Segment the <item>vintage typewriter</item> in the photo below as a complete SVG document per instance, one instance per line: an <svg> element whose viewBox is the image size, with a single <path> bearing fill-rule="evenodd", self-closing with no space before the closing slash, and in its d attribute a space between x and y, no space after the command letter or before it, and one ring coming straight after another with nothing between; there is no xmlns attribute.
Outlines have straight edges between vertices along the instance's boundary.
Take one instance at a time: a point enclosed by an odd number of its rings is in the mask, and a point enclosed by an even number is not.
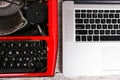
<svg viewBox="0 0 120 80"><path fill-rule="evenodd" d="M55 64L56 60L57 44L57 19L57 1L55 0L48 1L46 0L0 0L0 77L4 77L23 76L52 76L54 73ZM55 15L53 16L50 15Z"/></svg>

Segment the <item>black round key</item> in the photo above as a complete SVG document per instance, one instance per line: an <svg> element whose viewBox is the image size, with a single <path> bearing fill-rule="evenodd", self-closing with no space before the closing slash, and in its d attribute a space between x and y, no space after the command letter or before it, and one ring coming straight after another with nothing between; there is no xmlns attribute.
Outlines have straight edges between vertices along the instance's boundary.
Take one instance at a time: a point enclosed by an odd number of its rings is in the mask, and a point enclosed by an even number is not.
<svg viewBox="0 0 120 80"><path fill-rule="evenodd" d="M47 15L48 11L47 6L46 4L42 4L42 3L37 2L32 4L31 4L28 8L26 12L27 17L28 21L33 22L31 23L37 24L41 23L47 19L48 13Z"/></svg>

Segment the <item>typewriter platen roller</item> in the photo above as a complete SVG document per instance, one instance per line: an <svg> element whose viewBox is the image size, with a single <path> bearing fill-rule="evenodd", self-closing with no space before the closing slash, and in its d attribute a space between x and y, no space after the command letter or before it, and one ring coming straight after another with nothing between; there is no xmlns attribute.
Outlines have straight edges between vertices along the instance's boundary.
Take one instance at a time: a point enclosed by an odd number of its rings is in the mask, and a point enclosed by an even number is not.
<svg viewBox="0 0 120 80"><path fill-rule="evenodd" d="M48 33L46 32L47 28L46 23L47 25L47 14L48 16L47 7L47 1L29 0L1 0L0 3L0 34L1 36L6 35L4 36L13 35L33 35L31 36L36 35L47 35Z"/></svg>

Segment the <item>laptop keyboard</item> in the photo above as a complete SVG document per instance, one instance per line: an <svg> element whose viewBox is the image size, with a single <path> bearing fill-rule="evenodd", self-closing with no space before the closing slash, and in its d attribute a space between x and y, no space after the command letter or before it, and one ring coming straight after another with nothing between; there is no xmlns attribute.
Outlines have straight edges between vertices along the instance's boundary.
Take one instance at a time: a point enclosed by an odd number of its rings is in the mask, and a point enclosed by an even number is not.
<svg viewBox="0 0 120 80"><path fill-rule="evenodd" d="M47 68L47 46L46 41L43 40L39 41L27 41L23 40L25 41L0 41L0 73L12 73L16 72L14 73L20 72L18 73L25 72L45 72Z"/></svg>
<svg viewBox="0 0 120 80"><path fill-rule="evenodd" d="M89 10L83 9L85 10L76 9L75 12L75 40L78 41L120 41L120 10Z"/></svg>

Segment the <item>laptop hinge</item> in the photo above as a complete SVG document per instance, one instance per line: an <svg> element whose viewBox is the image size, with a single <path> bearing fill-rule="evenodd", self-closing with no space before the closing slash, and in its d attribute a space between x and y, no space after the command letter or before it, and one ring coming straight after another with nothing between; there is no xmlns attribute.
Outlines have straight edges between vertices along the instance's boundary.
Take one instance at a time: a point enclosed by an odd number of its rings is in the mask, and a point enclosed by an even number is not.
<svg viewBox="0 0 120 80"><path fill-rule="evenodd" d="M120 4L120 0L114 0L116 1L112 0L114 1L110 0L74 0L74 3L77 4Z"/></svg>

